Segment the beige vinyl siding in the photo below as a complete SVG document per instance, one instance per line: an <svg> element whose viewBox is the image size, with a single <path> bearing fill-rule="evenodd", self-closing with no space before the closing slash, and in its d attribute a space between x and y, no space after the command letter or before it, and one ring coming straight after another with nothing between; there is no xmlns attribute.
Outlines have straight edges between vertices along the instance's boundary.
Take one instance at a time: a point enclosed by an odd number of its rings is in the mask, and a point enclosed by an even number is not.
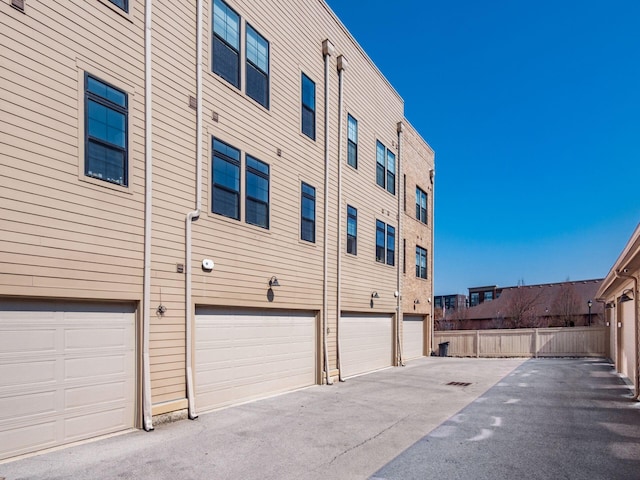
<svg viewBox="0 0 640 480"><path fill-rule="evenodd" d="M196 112L189 105L189 96L195 96L195 52L196 9L193 1L176 10L174 2L160 1L154 3L153 53L153 143L154 171L153 186L154 226L152 236L152 268L150 354L152 401L155 405L185 398L185 278L183 273L177 273L176 264L185 264L185 215L195 208ZM156 307L161 304L168 308L163 316L156 315Z"/></svg>
<svg viewBox="0 0 640 480"><path fill-rule="evenodd" d="M396 154L396 169L399 163L397 123L403 120L403 101L322 0L227 1L241 15L241 90L211 72L211 2L204 3L203 50L202 212L192 224L193 258L185 259L185 217L196 205L196 110L189 107L189 96L196 96L196 1L191 0L176 8L175 1L154 0L152 37L153 115L153 209L151 274L150 337L149 347L153 412L185 403L185 323L195 319L185 316L185 275L176 270L188 260L193 270L193 303L222 307L313 311L327 318L329 369L334 376L337 368L337 254L338 235L345 235L347 203L358 208L358 255L342 257L342 309L374 315L392 315L396 307L397 269L401 267L402 235L396 218L402 178L396 170L396 196L375 185L377 139ZM144 1L132 1L130 15L121 14L107 2L74 0L67 2L29 2L26 14L19 13L6 2L0 5L1 81L0 113L6 120L1 131L0 194L4 214L0 220L0 295L16 295L142 301L145 167ZM84 72L124 90L129 96L129 186L124 188L84 177ZM237 221L211 213L211 141L214 136L241 151L241 219ZM269 41L269 110L245 95L245 34L247 21ZM359 170L343 168L342 205L338 205L339 118L337 56L345 55L350 65L344 74L344 113L353 111L359 123ZM247 153L270 166L269 230L246 224L245 182ZM303 72L316 83L316 137L314 142L301 133L300 79ZM316 242L310 243L300 240L300 192L302 181L316 188ZM375 262L375 228L376 218L396 228L396 264L392 267ZM327 250L327 312L323 312L325 140L324 121L329 118L329 172ZM322 42L327 38L336 48L329 60L329 111L324 106L325 87ZM268 279L275 274L281 284L268 297ZM212 272L202 271L202 259L211 257L216 263ZM155 313L160 303L167 308L163 316ZM343 225L337 224L338 207L343 213ZM371 291L381 295L371 307Z"/></svg>
<svg viewBox="0 0 640 480"><path fill-rule="evenodd" d="M0 37L4 46L0 53L2 86L3 91L0 112L3 116L0 197L3 207L3 217L0 223L0 261L4 264L0 295L52 295L103 298L132 298L141 293L142 237L142 200L138 193L142 130L138 128L141 108L134 90L142 90L142 54L135 49L142 31L130 22L112 21L107 23L99 19L106 13L102 5L85 12L86 2L74 7L71 3L53 4L39 2L30 5L27 14L21 14L5 3L6 14L0 17ZM108 186L79 181L78 172L83 166L84 158L78 158L79 141L84 141L78 99L84 96L83 86L78 81L79 72L78 59L91 58L85 65L101 65L93 73L100 77L105 72L128 85L130 130L129 161L131 165L130 193L123 194Z"/></svg>

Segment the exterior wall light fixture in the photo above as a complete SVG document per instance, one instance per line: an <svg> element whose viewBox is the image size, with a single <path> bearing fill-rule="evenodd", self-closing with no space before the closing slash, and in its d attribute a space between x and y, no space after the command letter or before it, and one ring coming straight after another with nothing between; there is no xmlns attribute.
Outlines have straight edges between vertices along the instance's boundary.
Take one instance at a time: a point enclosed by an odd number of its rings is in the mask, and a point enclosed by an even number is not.
<svg viewBox="0 0 640 480"><path fill-rule="evenodd" d="M633 294L633 290L631 289L625 289L622 293L622 294L619 300L619 303L630 301L634 299Z"/></svg>
<svg viewBox="0 0 640 480"><path fill-rule="evenodd" d="M276 276L272 276L269 281L269 287L279 287L280 285Z"/></svg>
<svg viewBox="0 0 640 480"><path fill-rule="evenodd" d="M375 299L379 298L379 293L378 295L377 291L375 291L371 293L371 297L372 299L375 298Z"/></svg>

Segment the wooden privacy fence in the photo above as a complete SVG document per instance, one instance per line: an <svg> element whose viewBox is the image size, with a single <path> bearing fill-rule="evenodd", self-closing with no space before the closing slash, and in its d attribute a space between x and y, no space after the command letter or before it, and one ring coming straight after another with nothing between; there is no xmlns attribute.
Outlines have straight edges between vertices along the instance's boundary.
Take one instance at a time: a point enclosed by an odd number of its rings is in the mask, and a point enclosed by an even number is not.
<svg viewBox="0 0 640 480"><path fill-rule="evenodd" d="M609 357L608 344L608 329L604 327L562 327L555 328L476 330L441 331L434 332L434 345L437 355L439 343L449 342L448 355L458 357Z"/></svg>

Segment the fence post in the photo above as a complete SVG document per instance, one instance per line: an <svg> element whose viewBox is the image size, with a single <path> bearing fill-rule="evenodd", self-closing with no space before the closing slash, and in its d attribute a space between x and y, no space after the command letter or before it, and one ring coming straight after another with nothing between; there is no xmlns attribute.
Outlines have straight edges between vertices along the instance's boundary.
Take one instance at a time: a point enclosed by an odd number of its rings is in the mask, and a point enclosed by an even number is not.
<svg viewBox="0 0 640 480"><path fill-rule="evenodd" d="M538 358L539 341L538 334L538 330L536 327L534 330L535 341L534 339L534 358Z"/></svg>
<svg viewBox="0 0 640 480"><path fill-rule="evenodd" d="M480 358L480 330L476 330L476 358Z"/></svg>

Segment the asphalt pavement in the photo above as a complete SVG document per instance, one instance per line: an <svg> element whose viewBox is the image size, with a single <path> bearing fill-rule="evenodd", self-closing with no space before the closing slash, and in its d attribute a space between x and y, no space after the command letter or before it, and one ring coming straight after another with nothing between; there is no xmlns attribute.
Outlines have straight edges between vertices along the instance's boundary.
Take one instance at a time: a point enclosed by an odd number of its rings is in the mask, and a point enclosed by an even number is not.
<svg viewBox="0 0 640 480"><path fill-rule="evenodd" d="M243 479L457 479L640 479L640 407L632 400L629 388L606 361L598 359L471 359L428 357L408 362L405 367L391 368L327 386L316 386L239 406L202 414L194 421L186 420L157 426L153 432L134 431L0 464L0 479L12 480L31 479Z"/></svg>

